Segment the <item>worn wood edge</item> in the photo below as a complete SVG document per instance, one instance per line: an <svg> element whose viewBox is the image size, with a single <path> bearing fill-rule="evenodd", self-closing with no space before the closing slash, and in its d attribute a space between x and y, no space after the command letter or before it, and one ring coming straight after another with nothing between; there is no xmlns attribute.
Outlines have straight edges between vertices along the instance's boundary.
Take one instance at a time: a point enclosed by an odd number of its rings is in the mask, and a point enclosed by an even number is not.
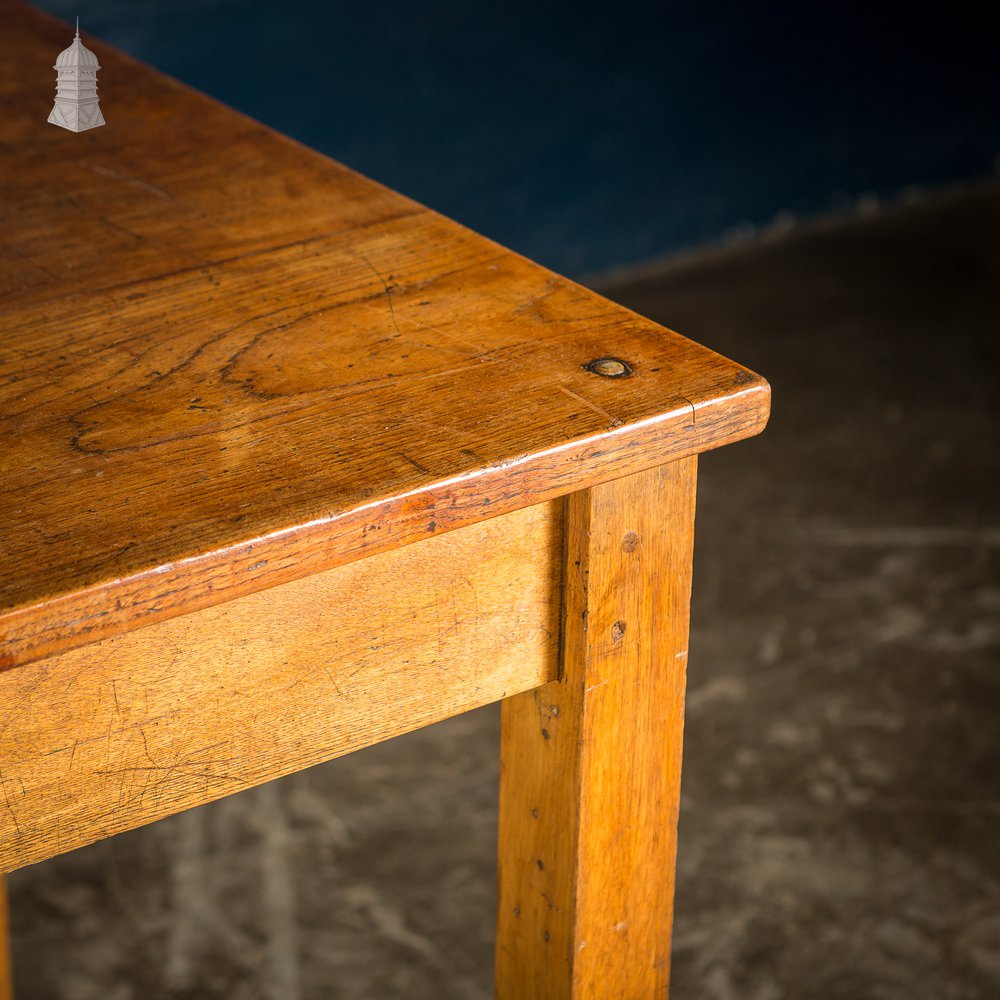
<svg viewBox="0 0 1000 1000"><path fill-rule="evenodd" d="M541 504L426 543L423 556L411 547L296 581L283 587L132 632L0 675L0 873L19 868L545 684L558 674L562 573L562 504Z"/></svg>
<svg viewBox="0 0 1000 1000"><path fill-rule="evenodd" d="M0 614L0 672L143 626L212 606L429 537L753 436L763 430L769 414L770 388L762 378L749 374L753 380L737 391L695 405L685 399L672 411L484 470L430 484L399 496L379 499L346 512L195 557L97 585Z"/></svg>

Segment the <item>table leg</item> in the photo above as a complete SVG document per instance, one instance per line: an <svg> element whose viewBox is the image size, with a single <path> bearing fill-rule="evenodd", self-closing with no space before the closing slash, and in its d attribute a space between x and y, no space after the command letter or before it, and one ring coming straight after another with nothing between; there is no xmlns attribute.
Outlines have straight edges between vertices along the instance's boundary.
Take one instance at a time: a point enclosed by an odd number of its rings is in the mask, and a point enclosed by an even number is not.
<svg viewBox="0 0 1000 1000"><path fill-rule="evenodd" d="M13 986L9 936L9 924L7 902L6 881L3 875L0 875L0 1000L13 1000Z"/></svg>
<svg viewBox="0 0 1000 1000"><path fill-rule="evenodd" d="M563 660L560 680L503 701L499 849L499 891L496 960L497 1000L666 997L668 988L690 595L696 459L690 458L574 494L567 499Z"/></svg>

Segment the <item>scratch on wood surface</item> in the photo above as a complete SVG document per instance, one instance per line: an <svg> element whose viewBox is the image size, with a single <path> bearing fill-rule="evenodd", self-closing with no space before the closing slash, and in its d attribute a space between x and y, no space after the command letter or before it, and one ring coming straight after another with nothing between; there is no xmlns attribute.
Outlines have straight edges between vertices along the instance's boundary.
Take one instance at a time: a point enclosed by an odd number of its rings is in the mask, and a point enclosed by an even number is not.
<svg viewBox="0 0 1000 1000"><path fill-rule="evenodd" d="M4 798L8 811L9 811L16 830L19 836L22 832L8 794L6 786L6 779L0 770L0 786L3 790Z"/></svg>
<svg viewBox="0 0 1000 1000"><path fill-rule="evenodd" d="M689 397L685 396L680 397L685 400L691 408L692 422L690 426L692 427L696 426L696 408L694 403Z"/></svg>
<svg viewBox="0 0 1000 1000"><path fill-rule="evenodd" d="M343 691L340 687L333 673L328 667L324 667L327 676L337 692L338 695L342 698L349 698L349 695L345 695Z"/></svg>
<svg viewBox="0 0 1000 1000"><path fill-rule="evenodd" d="M85 169L98 174L122 181L150 192L168 201L174 201L173 196L162 189L141 180L115 170L80 160L79 164Z"/></svg>
<svg viewBox="0 0 1000 1000"><path fill-rule="evenodd" d="M397 333L402 337L402 332L399 327L395 312L391 291L391 287L383 276L373 264L366 254L359 252L362 258L380 281L384 288L389 308L392 323Z"/></svg>
<svg viewBox="0 0 1000 1000"><path fill-rule="evenodd" d="M103 224L116 231L124 234L132 239L139 240L145 239L145 237L127 227L113 221L98 213L96 218Z"/></svg>
<svg viewBox="0 0 1000 1000"><path fill-rule="evenodd" d="M402 458L420 472L426 475L433 475L430 469L417 461L404 451L400 451L399 454Z"/></svg>
<svg viewBox="0 0 1000 1000"><path fill-rule="evenodd" d="M116 713L121 721L122 718L118 696L116 679L112 679L111 683Z"/></svg>
<svg viewBox="0 0 1000 1000"><path fill-rule="evenodd" d="M596 404L592 403L564 385L561 385L557 387L563 392L598 414L607 420L611 427L619 427L623 425L624 421L618 418L612 416Z"/></svg>

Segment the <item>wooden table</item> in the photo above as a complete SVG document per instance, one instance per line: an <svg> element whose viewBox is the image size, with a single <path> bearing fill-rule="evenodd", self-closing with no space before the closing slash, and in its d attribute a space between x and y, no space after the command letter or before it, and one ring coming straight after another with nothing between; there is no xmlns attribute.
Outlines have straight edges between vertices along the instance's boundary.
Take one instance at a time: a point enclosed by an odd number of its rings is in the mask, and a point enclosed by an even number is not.
<svg viewBox="0 0 1000 1000"><path fill-rule="evenodd" d="M9 871L488 703L503 699L496 984L499 998L660 997L667 991L697 453L758 433L768 417L769 388L757 375L578 286L98 43L104 127L77 135L47 124L55 56L72 38L68 27L9 0L0 0L0 157L0 871Z"/></svg>

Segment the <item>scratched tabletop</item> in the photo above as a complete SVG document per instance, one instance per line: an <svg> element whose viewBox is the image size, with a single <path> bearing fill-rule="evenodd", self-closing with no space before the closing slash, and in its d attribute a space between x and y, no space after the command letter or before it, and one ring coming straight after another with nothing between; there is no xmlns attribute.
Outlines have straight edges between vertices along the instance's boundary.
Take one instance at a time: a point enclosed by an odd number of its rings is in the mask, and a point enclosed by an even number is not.
<svg viewBox="0 0 1000 1000"><path fill-rule="evenodd" d="M56 55L72 41L72 28L17 2L0 2L0 411L0 665L6 668L290 580L754 434L768 417L769 387L755 374L535 264L86 36L83 42L97 54L104 126L78 134L49 125Z"/></svg>

